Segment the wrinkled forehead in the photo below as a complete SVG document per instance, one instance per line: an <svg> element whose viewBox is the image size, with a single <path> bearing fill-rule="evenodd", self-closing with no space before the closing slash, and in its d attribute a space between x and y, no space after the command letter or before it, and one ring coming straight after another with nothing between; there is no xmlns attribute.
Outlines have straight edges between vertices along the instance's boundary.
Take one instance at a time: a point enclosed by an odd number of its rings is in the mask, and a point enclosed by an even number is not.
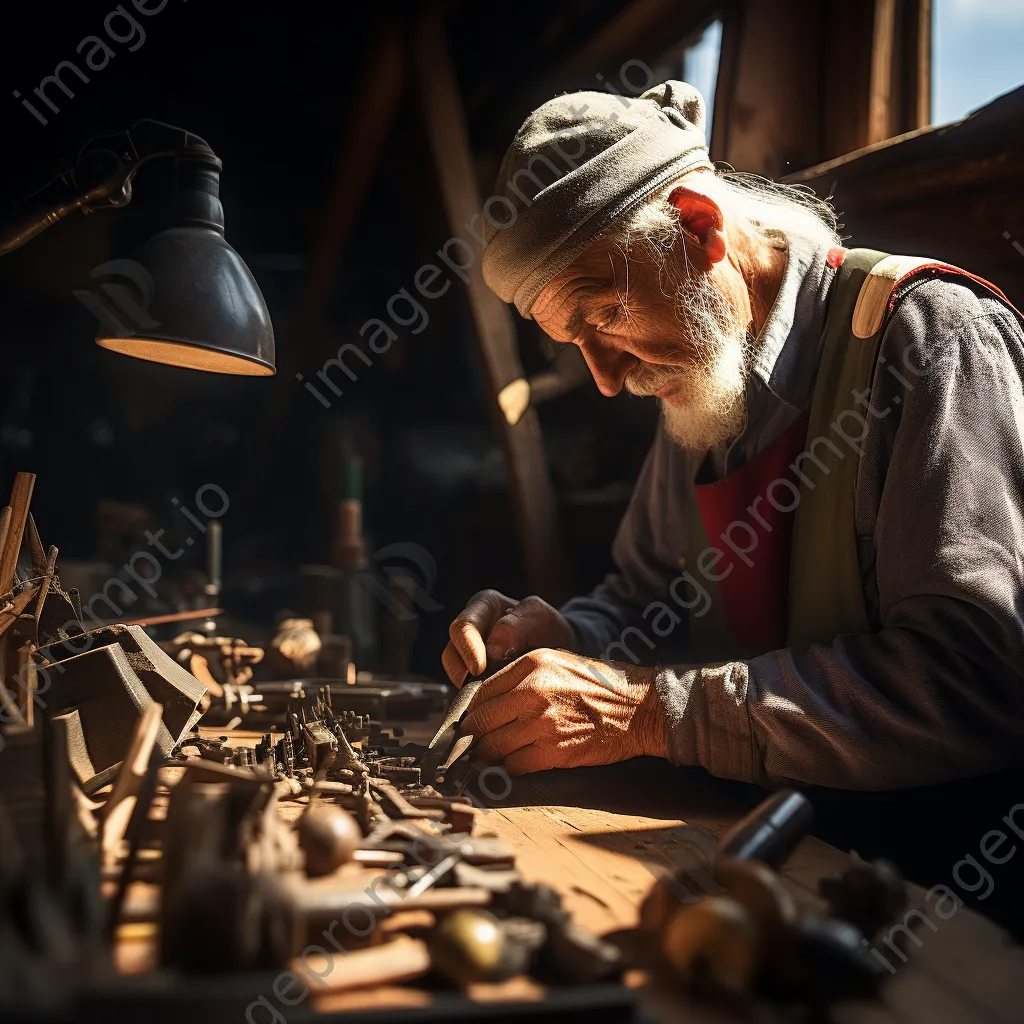
<svg viewBox="0 0 1024 1024"><path fill-rule="evenodd" d="M618 282L623 280L627 270L626 255L622 249L599 239L569 266L558 274L542 288L530 311L533 318L543 326L559 310L565 311L567 305L575 306L580 298L600 292L614 290Z"/></svg>

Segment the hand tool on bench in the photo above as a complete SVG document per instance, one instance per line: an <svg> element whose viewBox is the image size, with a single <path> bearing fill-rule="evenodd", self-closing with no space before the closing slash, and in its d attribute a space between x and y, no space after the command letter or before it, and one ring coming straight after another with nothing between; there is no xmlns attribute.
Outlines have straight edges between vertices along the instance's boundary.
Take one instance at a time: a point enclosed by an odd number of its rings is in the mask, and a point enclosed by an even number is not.
<svg viewBox="0 0 1024 1024"><path fill-rule="evenodd" d="M478 691L489 678L509 664L507 659L488 667L478 678L465 681L450 705L442 723L428 745L421 759L421 778L425 785L435 780L442 766L445 770L467 750L475 738L471 736L456 737L458 727Z"/></svg>

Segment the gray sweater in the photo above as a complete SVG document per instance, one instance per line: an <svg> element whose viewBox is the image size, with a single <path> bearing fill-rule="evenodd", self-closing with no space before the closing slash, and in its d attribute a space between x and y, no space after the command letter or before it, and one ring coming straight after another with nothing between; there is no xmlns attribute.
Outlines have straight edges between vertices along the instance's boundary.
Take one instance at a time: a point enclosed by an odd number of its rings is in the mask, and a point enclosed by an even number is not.
<svg viewBox="0 0 1024 1024"><path fill-rule="evenodd" d="M815 645L803 656L788 648L710 668L686 662L687 613L674 599L682 566L698 586L689 603L700 600L700 578L687 547L686 510L700 460L676 447L659 428L612 548L617 570L588 596L572 599L561 609L577 633L581 654L659 666L656 682L666 715L670 759L679 764L700 764L717 776L764 784L792 781L853 789L897 789L975 775L1006 766L1024 755L1024 331L1008 305L974 287L947 279L925 279L909 284L884 331L872 392L861 405L864 438L845 441L862 452L856 490L856 528L862 581L873 632L838 636L830 646ZM731 472L776 439L810 405L832 272L821 253L793 242L778 299L758 339L757 358L748 389L748 426L735 442L710 454L715 479Z"/></svg>

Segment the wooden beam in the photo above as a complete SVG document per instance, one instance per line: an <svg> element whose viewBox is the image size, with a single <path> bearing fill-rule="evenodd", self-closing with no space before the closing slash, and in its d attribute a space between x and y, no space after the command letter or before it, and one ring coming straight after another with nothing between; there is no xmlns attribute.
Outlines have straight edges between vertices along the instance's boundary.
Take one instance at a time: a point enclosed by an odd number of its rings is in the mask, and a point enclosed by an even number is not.
<svg viewBox="0 0 1024 1024"><path fill-rule="evenodd" d="M735 12L723 22L723 51L713 128L715 157L729 162L738 169L774 177L820 159L821 127L819 118L822 17L819 5L800 0L746 0L740 12Z"/></svg>
<svg viewBox="0 0 1024 1024"><path fill-rule="evenodd" d="M666 31L666 24L674 26L682 19L696 23L707 12L713 9L708 3L700 0L681 3L677 0L634 0L619 11L601 28L585 41L575 53L557 69L550 79L551 95L558 93L557 83L573 81L595 75L597 71L609 70L613 63L641 57L634 52L637 47L646 44L651 34L658 34L662 48L673 41ZM599 87L595 81L593 88Z"/></svg>
<svg viewBox="0 0 1024 1024"><path fill-rule="evenodd" d="M875 0L873 21L868 106L868 144L881 141L896 133L893 126L893 112L894 89L893 74L897 0Z"/></svg>
<svg viewBox="0 0 1024 1024"><path fill-rule="evenodd" d="M909 55L904 75L905 88L908 95L905 100L904 131L925 127L931 123L932 66L931 54L932 46L933 8L932 0L907 0L904 21L904 32L908 41L907 50Z"/></svg>
<svg viewBox="0 0 1024 1024"><path fill-rule="evenodd" d="M503 414L497 398L508 385L525 376L519 358L513 313L487 286L483 279L479 254L468 271L468 295L484 368L495 429L503 448L509 484L531 589L554 602L568 595L568 576L558 536L556 503L536 412L530 408L513 424ZM451 232L477 246L467 228L482 208L463 108L450 57L440 7L430 3L423 13L414 39L417 83Z"/></svg>
<svg viewBox="0 0 1024 1024"><path fill-rule="evenodd" d="M852 244L889 251L929 256L959 265L996 283L1019 308L1024 304L1024 261L1013 243L1024 242L1024 141L1018 128L1024 117L1024 86L990 104L956 124L917 130L804 170L787 180L812 187L820 195L833 194Z"/></svg>
<svg viewBox="0 0 1024 1024"><path fill-rule="evenodd" d="M11 515L9 527L5 534L0 555L0 595L8 593L12 588L15 576L15 572L29 513L29 507L36 478L35 474L21 472L16 475L10 499Z"/></svg>
<svg viewBox="0 0 1024 1024"><path fill-rule="evenodd" d="M817 0L743 0L742 13L725 18L713 141L714 158L726 160L738 168L775 178L927 125L930 112L931 0Z"/></svg>

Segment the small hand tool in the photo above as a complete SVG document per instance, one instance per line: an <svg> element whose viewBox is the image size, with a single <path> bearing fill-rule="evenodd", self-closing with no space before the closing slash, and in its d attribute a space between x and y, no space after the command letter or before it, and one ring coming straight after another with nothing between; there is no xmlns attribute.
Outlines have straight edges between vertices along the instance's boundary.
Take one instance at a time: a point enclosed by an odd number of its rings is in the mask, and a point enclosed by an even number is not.
<svg viewBox="0 0 1024 1024"><path fill-rule="evenodd" d="M730 857L736 860L756 860L764 862L774 869L780 868L809 830L813 822L813 808L805 795L792 789L782 789L771 795L733 826L720 840L717 857Z"/></svg>
<svg viewBox="0 0 1024 1024"><path fill-rule="evenodd" d="M424 783L428 784L434 780L443 762L446 770L456 758L446 756L452 753L458 727L476 694L487 679L508 665L509 660L503 660L488 667L478 678L465 681L450 705L442 723L428 745L421 759L421 777ZM459 742L458 757L472 744L472 737L466 742Z"/></svg>

